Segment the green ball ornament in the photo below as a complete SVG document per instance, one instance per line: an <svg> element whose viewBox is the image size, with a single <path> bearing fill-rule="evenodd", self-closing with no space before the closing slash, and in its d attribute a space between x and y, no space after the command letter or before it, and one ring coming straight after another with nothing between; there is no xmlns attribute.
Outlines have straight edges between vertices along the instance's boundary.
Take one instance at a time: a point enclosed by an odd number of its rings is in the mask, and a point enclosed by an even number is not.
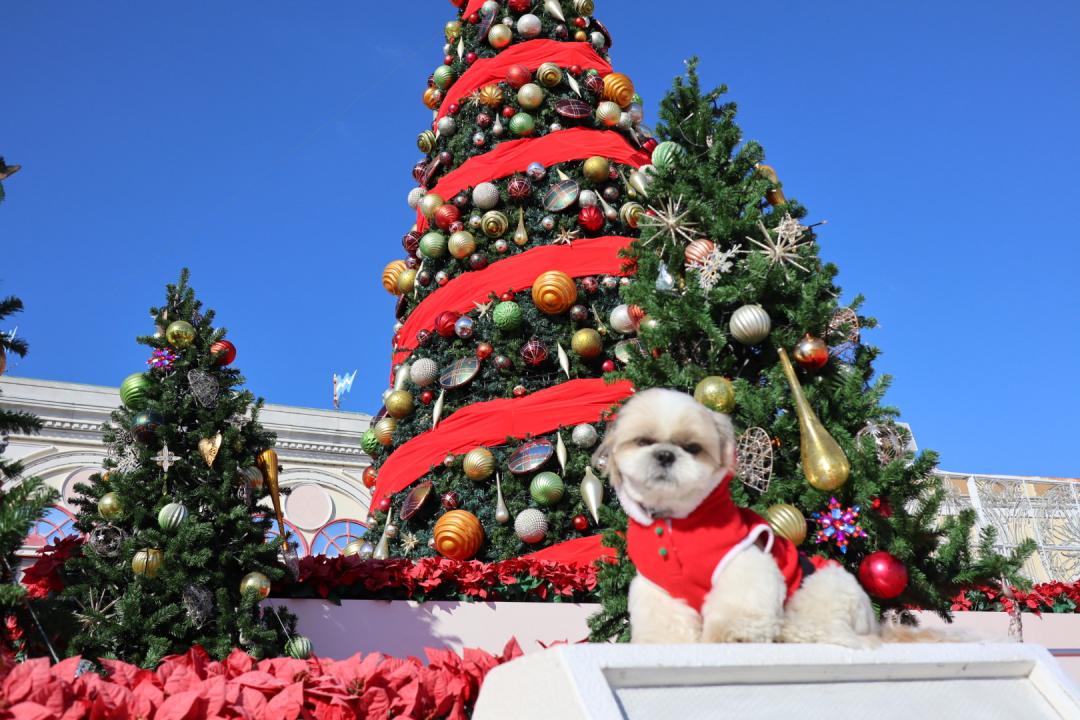
<svg viewBox="0 0 1080 720"><path fill-rule="evenodd" d="M146 392L150 386L150 380L142 373L135 373L124 379L120 386L120 398L124 406L130 409L139 409L145 404L146 396Z"/></svg>
<svg viewBox="0 0 1080 720"><path fill-rule="evenodd" d="M370 428L362 435L361 445L364 452L369 455L373 455L378 450L380 446L378 435L374 429Z"/></svg>
<svg viewBox="0 0 1080 720"><path fill-rule="evenodd" d="M700 381L695 388L694 399L714 411L727 414L733 411L736 406L736 398L734 385L728 379L718 376L709 376Z"/></svg>
<svg viewBox="0 0 1080 720"><path fill-rule="evenodd" d="M162 530L169 531L175 531L187 518L189 513L187 508L182 504L173 502L165 505L158 513L158 523Z"/></svg>
<svg viewBox="0 0 1080 720"><path fill-rule="evenodd" d="M532 135L535 129L535 121L532 116L527 113L522 112L514 115L510 120L509 126L512 134L519 137L526 137Z"/></svg>
<svg viewBox="0 0 1080 720"><path fill-rule="evenodd" d="M420 242L420 250L424 257L431 259L441 258L446 254L448 241L442 233L436 232L429 232L423 236Z"/></svg>
<svg viewBox="0 0 1080 720"><path fill-rule="evenodd" d="M652 164L659 169L664 169L673 167L680 157L686 154L683 147L677 143L670 141L666 141L659 144L654 150L652 156Z"/></svg>
<svg viewBox="0 0 1080 720"><path fill-rule="evenodd" d="M171 323L166 330L166 340L172 345L177 348L185 348L191 345L194 341L196 334L194 327L188 322L182 320L178 320Z"/></svg>
<svg viewBox="0 0 1080 720"><path fill-rule="evenodd" d="M453 69L445 64L437 68L433 74L433 80L436 86L441 90L445 91L451 86L456 78Z"/></svg>
<svg viewBox="0 0 1080 720"><path fill-rule="evenodd" d="M499 303L495 308L493 312L493 321L497 328L506 332L511 332L519 329L522 323L523 313L521 306L517 303L513 301L505 301Z"/></svg>
<svg viewBox="0 0 1080 720"><path fill-rule="evenodd" d="M559 502L565 494L565 484L560 476L552 472L542 472L535 476L530 485L530 494L537 503L547 506L552 506Z"/></svg>
<svg viewBox="0 0 1080 720"><path fill-rule="evenodd" d="M306 637L297 635L291 638L286 644L284 649L287 656L296 659L307 659L313 654L313 645L310 639Z"/></svg>

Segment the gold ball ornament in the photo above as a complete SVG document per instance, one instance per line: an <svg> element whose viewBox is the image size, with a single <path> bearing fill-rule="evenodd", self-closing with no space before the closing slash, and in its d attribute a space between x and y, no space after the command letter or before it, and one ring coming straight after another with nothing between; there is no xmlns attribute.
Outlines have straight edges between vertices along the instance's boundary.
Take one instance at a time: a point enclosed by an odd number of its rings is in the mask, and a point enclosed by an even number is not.
<svg viewBox="0 0 1080 720"><path fill-rule="evenodd" d="M263 599L269 596L271 588L271 581L267 576L260 572L252 572L245 575L240 582L240 591L243 596L250 591L254 591Z"/></svg>
<svg viewBox="0 0 1080 720"><path fill-rule="evenodd" d="M382 277L382 284L385 290L394 295L402 294L398 288L398 280L400 276L407 268L406 263L402 260L396 260L391 262L385 267Z"/></svg>
<svg viewBox="0 0 1080 720"><path fill-rule="evenodd" d="M423 102L425 106L432 110L437 109L441 103L443 94L437 87L432 86L427 88L424 92L423 97Z"/></svg>
<svg viewBox="0 0 1080 720"><path fill-rule="evenodd" d="M586 178L591 182L595 184L599 184L608 181L610 170L610 163L607 158L599 156L593 156L584 161L583 172Z"/></svg>
<svg viewBox="0 0 1080 720"><path fill-rule="evenodd" d="M541 65L536 72L536 79L539 84L548 88L553 88L559 85L562 81L563 77L563 73L560 67L554 63L548 62Z"/></svg>
<svg viewBox="0 0 1080 720"><path fill-rule="evenodd" d="M590 328L585 328L575 332L572 338L571 346L573 351L580 356L586 359L592 359L597 357L603 352L603 344L601 336L597 330Z"/></svg>
<svg viewBox="0 0 1080 720"><path fill-rule="evenodd" d="M595 8L594 0L574 0L574 6L575 10L579 15L587 17L593 15Z"/></svg>
<svg viewBox="0 0 1080 720"><path fill-rule="evenodd" d="M194 327L188 322L182 320L178 320L171 323L166 330L166 340L172 345L177 348L185 348L191 345L194 341L196 334Z"/></svg>
<svg viewBox="0 0 1080 720"><path fill-rule="evenodd" d="M527 83L518 90L517 95L517 100L523 109L528 110L534 110L538 108L543 104L545 96L544 90L538 85L534 83Z"/></svg>
<svg viewBox="0 0 1080 720"><path fill-rule="evenodd" d="M395 390L388 395L385 402L386 409L389 416L395 419L402 419L411 415L414 410L414 399L410 392L403 390Z"/></svg>
<svg viewBox="0 0 1080 720"><path fill-rule="evenodd" d="M718 376L709 376L700 381L695 388L694 399L714 411L727 414L734 410L736 405L736 399L734 386L728 379Z"/></svg>
<svg viewBox="0 0 1080 720"><path fill-rule="evenodd" d="M417 274L417 270L413 269L406 269L398 276L397 283L397 287L398 293L403 295L412 292L415 286Z"/></svg>
<svg viewBox="0 0 1080 720"><path fill-rule="evenodd" d="M133 557L131 564L132 570L135 574L151 578L156 577L164 563L164 555L162 550L154 548L150 548L137 551Z"/></svg>
<svg viewBox="0 0 1080 720"><path fill-rule="evenodd" d="M102 495L98 502L98 510L100 515L107 520L112 520L120 517L123 513L123 507L118 494L114 492L109 492Z"/></svg>
<svg viewBox="0 0 1080 720"><path fill-rule="evenodd" d="M621 109L629 107L633 100L635 91L633 83L629 77L621 73L612 73L604 77L604 89L602 95L603 99L616 103Z"/></svg>
<svg viewBox="0 0 1080 720"><path fill-rule="evenodd" d="M428 193L420 200L419 207L420 211L429 222L433 222L436 211L445 204L445 200L439 195L435 193Z"/></svg>
<svg viewBox="0 0 1080 720"><path fill-rule="evenodd" d="M458 259L465 259L475 252L477 245L474 236L469 232L463 230L452 234L449 239L448 246L449 251L452 256Z"/></svg>
<svg viewBox="0 0 1080 720"><path fill-rule="evenodd" d="M795 506L788 504L776 504L767 509L765 515L770 527L779 535L787 539L796 545L800 545L807 537L807 524L805 516Z"/></svg>
<svg viewBox="0 0 1080 720"><path fill-rule="evenodd" d="M461 21L455 20L447 22L444 28L444 33L448 42L452 43L456 41L461 37L463 30L463 26Z"/></svg>
<svg viewBox="0 0 1080 720"><path fill-rule="evenodd" d="M397 420L392 417L385 417L375 424L374 428L375 436L379 443L384 446L389 446L393 444L393 437L397 427Z"/></svg>
<svg viewBox="0 0 1080 720"><path fill-rule="evenodd" d="M505 97L503 90L498 84L491 84L480 89L478 93L478 101L483 105L492 108L497 108L503 104Z"/></svg>
<svg viewBox="0 0 1080 720"><path fill-rule="evenodd" d="M465 473L468 478L474 481L481 481L489 479L494 473L496 462L493 454L487 448L479 447L468 452L463 461L463 468Z"/></svg>
<svg viewBox="0 0 1080 720"><path fill-rule="evenodd" d="M622 110L616 103L609 101L604 101L599 104L595 114L597 121L602 125L606 127L615 127L619 122L621 116Z"/></svg>
<svg viewBox="0 0 1080 720"><path fill-rule="evenodd" d="M484 541L484 531L478 518L473 514L464 510L451 510L440 517L435 525L433 535L436 551L448 558L456 560L468 560L475 556Z"/></svg>
<svg viewBox="0 0 1080 720"><path fill-rule="evenodd" d="M534 282L532 289L532 299L537 308L547 315L558 315L567 311L577 302L578 292L574 280L567 274L561 271L553 270L541 274Z"/></svg>
<svg viewBox="0 0 1080 720"><path fill-rule="evenodd" d="M491 46L496 49L502 49L508 46L513 40L513 30L505 24L500 23L492 26L488 33L488 41Z"/></svg>

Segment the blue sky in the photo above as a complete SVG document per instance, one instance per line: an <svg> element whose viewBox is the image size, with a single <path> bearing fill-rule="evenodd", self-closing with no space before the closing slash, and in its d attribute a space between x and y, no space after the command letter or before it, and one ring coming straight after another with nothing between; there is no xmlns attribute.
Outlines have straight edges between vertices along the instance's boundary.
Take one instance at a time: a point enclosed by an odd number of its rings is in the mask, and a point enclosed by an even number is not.
<svg viewBox="0 0 1080 720"><path fill-rule="evenodd" d="M228 327L251 388L272 402L328 407L331 372L360 369L347 409L375 410L387 375L393 304L378 283L383 265L400 254L400 237L412 221L405 202L418 134L430 117L419 101L426 77L440 61L443 24L454 12L446 0L319 2L66 3L54 0L13 0L5 4L0 154L25 169L6 183L8 198L0 208L0 293L19 294L29 308L17 321L33 352L9 370L12 374L109 385L144 366L145 352L133 339L151 328L147 311L184 264L192 268L195 287ZM707 84L728 83L746 135L762 142L791 194L830 224L820 232L823 256L839 264L846 295L863 292L882 326L868 337L886 352L877 367L897 377L889 398L912 424L921 446L941 451L944 468L957 471L1080 476L1076 448L1080 402L1080 340L1077 227L1080 107L1080 6L1067 0L1019 4L1007 0L897 3L723 2L597 0L597 14L614 33L613 64L635 80L653 120L657 102L689 55L699 54Z"/></svg>

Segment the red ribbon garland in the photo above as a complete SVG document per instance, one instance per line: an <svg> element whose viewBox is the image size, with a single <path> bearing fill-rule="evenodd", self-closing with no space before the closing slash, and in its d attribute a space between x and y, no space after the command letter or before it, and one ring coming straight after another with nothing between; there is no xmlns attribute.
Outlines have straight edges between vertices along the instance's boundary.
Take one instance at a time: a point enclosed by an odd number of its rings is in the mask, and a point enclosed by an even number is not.
<svg viewBox="0 0 1080 720"><path fill-rule="evenodd" d="M602 545L602 535L595 535L586 537L578 538L553 545L540 551L523 556L528 559L540 561L551 561L566 564L584 565L589 564L601 558L615 559L615 550Z"/></svg>
<svg viewBox="0 0 1080 720"><path fill-rule="evenodd" d="M518 44L494 57L477 61L455 82L447 92L437 112L436 122L448 112L449 106L472 92L490 84L505 81L508 70L515 65L523 65L533 72L546 62L553 62L565 69L576 65L586 69L595 69L603 76L612 73L612 67L598 55L590 44L579 42L563 42L545 39L539 39Z"/></svg>
<svg viewBox="0 0 1080 720"><path fill-rule="evenodd" d="M463 13L463 17L467 18L474 13L478 13L486 0L470 0Z"/></svg>
<svg viewBox="0 0 1080 720"><path fill-rule="evenodd" d="M619 252L634 240L616 235L596 238L579 240L570 245L551 245L541 246L500 261L481 271L464 273L425 298L408 317L398 336L398 343L393 360L394 365L404 362L418 345L416 335L419 330L433 328L438 315L445 311L467 312L475 309L475 303L487 301L491 292L519 291L530 288L538 275L549 270L560 270L575 278L598 274L625 275L625 260L619 257Z"/></svg>
<svg viewBox="0 0 1080 720"><path fill-rule="evenodd" d="M508 438L521 438L543 434L564 426L597 421L606 410L629 396L633 390L628 380L609 384L602 379L576 379L515 399L503 398L465 406L445 420L435 429L414 437L394 451L381 467L370 505L376 507L382 498L397 493L411 485L449 454L462 454L477 447L502 445Z"/></svg>
<svg viewBox="0 0 1080 720"><path fill-rule="evenodd" d="M649 154L633 147L619 132L574 128L549 134L539 138L528 138L502 143L488 153L471 158L442 178L430 192L439 195L447 202L460 191L486 181L491 181L522 172L534 161L546 166L598 156L606 157L613 162L630 165L636 168L651 163ZM423 233L428 226L426 219L418 209L417 214L417 230Z"/></svg>

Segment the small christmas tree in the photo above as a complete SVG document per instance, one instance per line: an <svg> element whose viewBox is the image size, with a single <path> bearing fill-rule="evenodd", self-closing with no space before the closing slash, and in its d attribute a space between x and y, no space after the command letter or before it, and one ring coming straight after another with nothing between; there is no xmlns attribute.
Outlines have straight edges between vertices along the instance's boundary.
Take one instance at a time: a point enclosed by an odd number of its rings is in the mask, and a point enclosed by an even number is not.
<svg viewBox="0 0 1080 720"><path fill-rule="evenodd" d="M177 285L168 285L165 305L151 310L159 332L137 340L152 349L147 371L127 377L119 389L123 406L114 412L103 437L111 452L104 472L79 489L77 527L88 536L81 555L68 560L64 570L66 585L62 596L81 622L79 631L70 639L68 653L114 658L153 667L162 657L200 645L219 659L238 646L260 656L280 654L294 622L283 610L259 608L273 581L285 576L279 558L285 533L271 543L265 539L273 524L253 504L270 493L275 509L280 507L274 437L257 422L262 402L243 389L241 373L231 366L237 350L214 325L214 312L202 310L184 270Z"/></svg>
<svg viewBox="0 0 1080 720"><path fill-rule="evenodd" d="M33 524L41 517L47 507L56 500L57 494L36 477L22 478L23 463L3 458L9 432L29 435L39 433L42 421L30 413L10 410L0 407L0 617L4 622L0 627L0 649L7 651L20 651L23 646L22 638L37 624L26 601L25 589L16 582L17 553ZM5 372L8 354L24 357L28 350L27 342L0 328L0 376ZM23 309L22 301L15 297L0 298L0 323ZM7 620L14 620L14 627L8 624ZM3 164L0 158L0 173Z"/></svg>

